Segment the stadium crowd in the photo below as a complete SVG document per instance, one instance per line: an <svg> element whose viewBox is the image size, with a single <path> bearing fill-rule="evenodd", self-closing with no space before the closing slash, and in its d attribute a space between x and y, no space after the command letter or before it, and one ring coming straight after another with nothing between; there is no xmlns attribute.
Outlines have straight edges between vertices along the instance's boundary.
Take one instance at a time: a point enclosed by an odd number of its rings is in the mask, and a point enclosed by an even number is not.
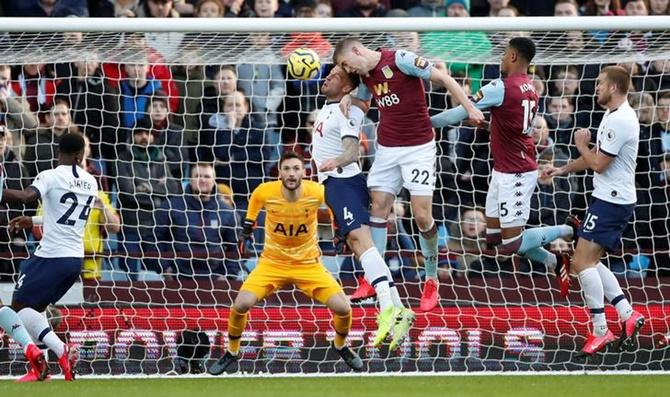
<svg viewBox="0 0 670 397"><path fill-rule="evenodd" d="M251 191L259 184L276 176L276 161L284 150L295 150L309 159L312 126L323 98L318 95L318 80L303 82L288 79L282 62L199 66L170 65L173 54L193 48L188 34L131 34L121 37L127 44L144 50L134 62L122 64L97 61L93 53L86 62L44 64L0 65L0 150L9 188L25 188L40 171L54 167L60 136L78 130L90 139L90 154L84 166L98 178L103 195L94 205L86 235L86 254L98 257L87 260L82 275L84 279L105 279L119 274L108 270L119 269L132 279L210 276L243 279L254 266L255 259L241 261L234 255L238 229ZM669 0L510 1L506 0L295 0L145 0L5 0L0 15L15 17L276 17L487 17L610 15L668 15ZM638 207L624 238L623 255L609 263L615 272L641 278L653 271L670 273L667 257L670 243L670 61L622 64L631 72L634 88L629 100L640 116L641 132L637 169ZM513 270L544 272L537 264L494 257L486 248L483 206L491 169L487 131L465 125L435 131L439 152L438 179L433 216L439 223L441 247L448 253L440 260L441 277L510 275ZM536 65L532 78L541 100L539 115L532 121L540 166L560 165L579 155L573 143L573 130L582 126L595 132L604 112L594 100L595 81L602 64L566 65ZM501 37L479 32L431 32L390 37L433 60L437 67L446 67L473 96L483 84L499 76L498 65L447 63L452 53L487 54ZM532 205L530 226L563 224L569 214L583 215L592 185L591 176L586 173L577 176L540 179ZM389 223L388 264L397 279L417 280L421 273L420 259L397 252L416 250L417 227L412 223L406 196L399 198ZM298 46L307 46L326 56L334 44L319 34L253 35L249 38L259 59L272 58L276 45L284 55ZM21 261L40 232L10 237L5 226L0 231L0 274L4 279L16 276ZM651 33L637 32L615 37L607 32L567 32L563 40L578 48L589 38L602 42L615 39L618 46L643 49ZM373 107L360 134L361 164L366 171L374 159L376 111ZM341 277L352 277L359 267L349 257L329 256L325 261L330 270ZM435 113L451 105L444 91L430 89L429 108ZM0 209L0 223L5 224L20 212L31 214L39 209L12 206ZM323 251L333 251L331 228L325 213L321 241ZM82 42L84 34L63 34L63 42ZM555 241L552 250L569 250L567 242ZM257 249L262 246L262 233L256 232ZM308 162L308 175L315 174Z"/></svg>

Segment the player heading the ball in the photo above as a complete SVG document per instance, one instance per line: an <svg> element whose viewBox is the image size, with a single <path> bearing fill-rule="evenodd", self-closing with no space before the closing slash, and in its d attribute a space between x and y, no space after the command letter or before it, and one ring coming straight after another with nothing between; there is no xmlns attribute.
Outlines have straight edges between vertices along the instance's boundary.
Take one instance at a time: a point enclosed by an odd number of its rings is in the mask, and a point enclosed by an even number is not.
<svg viewBox="0 0 670 397"><path fill-rule="evenodd" d="M348 73L355 73L363 77L355 96L360 100L368 102L374 97L380 112L380 121L377 133L378 146L374 162L368 176L367 185L371 193L371 230L373 239L378 250L384 256L387 239L387 220L396 196L404 186L411 194L411 208L420 232L420 246L425 262L425 279L420 308L424 311L431 311L439 302L437 269L438 251L437 228L432 216L432 198L435 185L435 169L436 153L435 136L428 111L423 79L445 88L455 97L456 101L463 104L470 118L477 123L484 120L483 113L467 100L467 95L454 79L445 72L433 67L431 62L407 50L382 49L377 51L366 48L357 38L346 38L337 43L333 56L334 62ZM351 100L351 96L344 96L342 105L347 115Z"/></svg>

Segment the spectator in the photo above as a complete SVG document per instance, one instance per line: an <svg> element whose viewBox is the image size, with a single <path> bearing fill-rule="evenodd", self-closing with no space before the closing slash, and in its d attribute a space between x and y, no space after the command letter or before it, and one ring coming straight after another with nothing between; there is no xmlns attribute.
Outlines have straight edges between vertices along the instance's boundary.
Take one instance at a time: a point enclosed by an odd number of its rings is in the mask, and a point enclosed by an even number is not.
<svg viewBox="0 0 670 397"><path fill-rule="evenodd" d="M536 190L531 198L531 210L530 217L527 223L530 226L552 226L564 224L570 214L572 201L571 199L573 188L570 178L541 177L538 180L538 185ZM556 162L551 153L549 153L539 161L538 173L542 176L542 171ZM565 163L565 158L560 160L560 162Z"/></svg>
<svg viewBox="0 0 670 397"><path fill-rule="evenodd" d="M631 16L645 16L649 15L649 10L647 6L647 0L628 0L625 5L624 10L626 15Z"/></svg>
<svg viewBox="0 0 670 397"><path fill-rule="evenodd" d="M136 9L136 16L139 17L168 18L177 18L180 16L178 11L174 7L174 0L144 0Z"/></svg>
<svg viewBox="0 0 670 397"><path fill-rule="evenodd" d="M205 65L190 64L174 65L171 70L175 82L177 86L177 90L182 95L179 101L178 108L173 113L176 118L177 123L184 126L184 136L185 140L190 147L186 148L190 154L191 148L197 144L200 121L200 109L204 90L206 85L210 84L205 75ZM201 56L195 45L186 45L182 48L182 52L185 59L196 59Z"/></svg>
<svg viewBox="0 0 670 397"><path fill-rule="evenodd" d="M670 14L670 0L649 0L649 15L666 15Z"/></svg>
<svg viewBox="0 0 670 397"><path fill-rule="evenodd" d="M456 165L455 180L459 201L457 202L468 205L483 206L488 185L488 181L492 168L490 159L489 131L465 126L462 126L455 129L453 134L455 143Z"/></svg>
<svg viewBox="0 0 670 397"><path fill-rule="evenodd" d="M664 91L659 97L657 101L656 115L655 122L653 126L654 132L651 134L661 140L661 146L664 153L670 153L670 91Z"/></svg>
<svg viewBox="0 0 670 397"><path fill-rule="evenodd" d="M10 204L0 206L0 249L0 253L4 255L0 259L0 279L11 282L14 282L14 277L18 272L20 263L27 254L25 246L25 242L27 238L25 232L15 235L10 234L8 230L9 221L17 216L26 215L32 215L34 212L34 207L27 208L23 205ZM12 135L5 126L0 124L0 161L4 171L5 187L11 189L23 190L30 185L30 179L26 168L17 158L15 154L12 150Z"/></svg>
<svg viewBox="0 0 670 397"><path fill-rule="evenodd" d="M587 16L616 16L625 15L625 11L621 9L621 4L620 0L588 0L580 9L582 15Z"/></svg>
<svg viewBox="0 0 670 397"><path fill-rule="evenodd" d="M253 0L253 9L256 17L263 18L274 18L276 13L279 9L279 0Z"/></svg>
<svg viewBox="0 0 670 397"><path fill-rule="evenodd" d="M471 207L463 206L459 217L458 222L452 223L449 234L448 249L450 252L450 269L444 269L444 264L441 266L439 275L442 280L454 275L461 277L465 275L469 270L472 263L483 260L488 261L493 260L490 258L485 258L481 256L488 248L485 237L486 231L486 219L484 213L481 209Z"/></svg>
<svg viewBox="0 0 670 397"><path fill-rule="evenodd" d="M235 251L237 240L235 210L222 201L217 194L216 179L214 169L210 163L199 163L192 167L189 184L182 195L174 196L163 202L156 214L155 238L161 254L174 255L177 259L161 259L161 268L166 278L190 276L211 277L237 277L240 272L239 261L226 260L226 251Z"/></svg>
<svg viewBox="0 0 670 397"><path fill-rule="evenodd" d="M326 57L330 53L332 46L321 32L293 32L289 34L288 42L282 46L282 53L283 57L288 57L291 52L298 48L309 48L315 51L321 57ZM296 11L296 17L301 18L311 18L316 17L316 9L314 4L308 3L309 4L301 5ZM252 42L255 47L259 47L258 43ZM269 48L269 44L265 44L266 48ZM256 37L263 37L257 34Z"/></svg>
<svg viewBox="0 0 670 397"><path fill-rule="evenodd" d="M71 63L69 78L63 78L57 90L57 98L64 98L72 103L72 112L74 124L78 126L91 141L93 148L94 157L98 157L101 152L105 152L105 158L113 158L116 154L115 150L118 122L118 118L113 116L118 112L118 92L105 84L98 58L96 53L88 53L87 61Z"/></svg>
<svg viewBox="0 0 670 397"><path fill-rule="evenodd" d="M496 17L500 16L499 12L509 6L509 0L488 0L489 6L489 17ZM513 16L518 16L518 10L515 15ZM516 8L513 9L516 10Z"/></svg>
<svg viewBox="0 0 670 397"><path fill-rule="evenodd" d="M166 59L161 53L147 44L147 39L144 34L138 33L130 33L123 35L120 45L127 51L139 54L136 63L144 64L148 64L148 71L146 77L160 82L162 90L166 92L169 98L171 111L176 111L178 108L180 95L175 82L173 79L170 69L166 64ZM103 66L103 74L107 80L108 84L115 88L118 88L120 81L128 77L123 64L115 63L105 63Z"/></svg>
<svg viewBox="0 0 670 397"><path fill-rule="evenodd" d="M161 148L153 145L153 137L150 123L146 120L139 120L133 130L133 140L132 145L117 157L115 175L117 175L118 195L123 225L121 245L124 255L120 263L123 270L128 271L131 279L135 279L140 268L140 260L148 251L155 251L155 247L150 242L154 240L152 235L155 224L154 211L159 208L167 198L168 194L178 195L180 191L180 184L172 177L164 154ZM161 270L155 267L151 270Z"/></svg>
<svg viewBox="0 0 670 397"><path fill-rule="evenodd" d="M47 114L45 127L38 129L37 134L30 137L26 142L26 148L23 160L28 170L30 177L34 178L39 172L50 169L55 168L58 162L58 148L61 137L68 133L77 131L76 126L72 125L69 103L63 100L57 100Z"/></svg>
<svg viewBox="0 0 670 397"><path fill-rule="evenodd" d="M558 96L548 97L547 108L547 112L545 115L545 119L550 132L550 136L555 143L556 148L567 154L572 158L578 157L578 153L572 142L572 131L575 126L574 113L574 107L569 98Z"/></svg>
<svg viewBox="0 0 670 397"><path fill-rule="evenodd" d="M383 5L379 3L379 0L354 0L353 5L349 8L342 11L335 13L336 17L383 17L387 14L387 9Z"/></svg>
<svg viewBox="0 0 670 397"><path fill-rule="evenodd" d="M171 122L169 115L168 102L167 98L163 92L157 91L152 98L151 96L149 110L152 127L151 132L153 136L153 145L160 148L165 155L168 166L172 176L178 180L185 176L185 168L189 162L188 149L185 140L183 127L177 123Z"/></svg>
<svg viewBox="0 0 670 397"><path fill-rule="evenodd" d="M266 125L271 128L276 128L278 124L278 110L283 101L285 93L285 82L283 73L274 52L271 48L271 36L267 33L250 34L251 49L254 53L254 57L259 63L238 64L237 69L238 87L252 99L250 112L260 125ZM277 133L274 141L279 143L279 137Z"/></svg>
<svg viewBox="0 0 670 397"><path fill-rule="evenodd" d="M421 44L426 56L432 59L447 61L457 54L463 58L479 58L490 53L491 49L491 44L485 32L471 32L461 31L459 32L426 32L421 35ZM483 64L451 63L447 66L453 75L469 78L472 92L477 92L481 85L483 70ZM448 18L469 17L470 0L446 0Z"/></svg>
<svg viewBox="0 0 670 397"><path fill-rule="evenodd" d="M139 6L139 0L115 0L113 3L113 15L110 15L116 17L136 17L136 10ZM103 16L109 16L108 14Z"/></svg>
<svg viewBox="0 0 670 397"><path fill-rule="evenodd" d="M200 117L199 130L199 135L196 139L195 143L199 147L197 151L191 158L198 162L209 162L214 160L214 155L212 149L215 137L215 132L218 128L222 128L227 125L224 110L224 106L225 98L237 91L237 74L234 66L227 65L223 65L216 68L212 80L212 85L204 89L204 93L201 104L197 112Z"/></svg>
<svg viewBox="0 0 670 397"><path fill-rule="evenodd" d="M225 6L221 0L199 0L195 7L194 14L195 17L204 18L220 18L224 17L225 11Z"/></svg>
<svg viewBox="0 0 670 397"><path fill-rule="evenodd" d="M630 90L632 93L649 92L658 92L658 87L654 80L647 75L642 68L642 66L636 62L622 62L617 65L624 68L628 72L631 77L632 85Z"/></svg>
<svg viewBox="0 0 670 397"><path fill-rule="evenodd" d="M417 5L409 9L408 13L410 17L442 17L446 16L446 9L444 0L421 0Z"/></svg>
<svg viewBox="0 0 670 397"><path fill-rule="evenodd" d="M578 10L579 6L576 0L556 0L554 8L554 16L561 17L574 17L579 16Z"/></svg>
<svg viewBox="0 0 670 397"><path fill-rule="evenodd" d="M245 0L225 0L226 10L224 16L229 18L232 17L254 17L255 15L253 10L248 5Z"/></svg>
<svg viewBox="0 0 670 397"><path fill-rule="evenodd" d="M401 251L407 251L412 252L416 250L416 245L410 234L406 230L403 221L406 217L406 207L404 203L400 201L396 201L388 218L388 233L386 250L387 254L385 259L394 278L404 281L419 280L419 261L412 255L403 254Z"/></svg>
<svg viewBox="0 0 670 397"><path fill-rule="evenodd" d="M12 135L11 140L12 144L8 144L8 147L19 161L22 157L21 148L23 147L22 143L30 136L34 134L39 125L39 121L35 114L30 110L30 106L26 100L19 96L16 96L11 84L11 70L8 65L0 64L0 125L4 125ZM2 132L7 134L7 131Z"/></svg>
<svg viewBox="0 0 670 397"><path fill-rule="evenodd" d="M120 124L124 129L118 137L118 142L126 142L130 139L125 131L136 125L139 121L148 119L150 98L161 89L161 82L149 76L148 75L149 67L147 63L143 62L125 64L124 67L127 77L122 80L120 84L120 93L121 97L119 101L120 119Z"/></svg>
<svg viewBox="0 0 670 397"><path fill-rule="evenodd" d="M658 129L653 128L654 114L655 107L652 95L648 93L633 93L629 95L629 102L632 108L636 110L640 126L640 133L636 171L636 183L638 188L648 189L660 179L661 170L661 163L663 155L662 139Z"/></svg>
<svg viewBox="0 0 670 397"><path fill-rule="evenodd" d="M85 280L100 280L101 276L102 264L104 259L101 255L105 250L105 238L110 234L118 233L121 229L120 220L119 216L114 208L108 195L99 183L98 188L98 196L92 206L85 226L83 240L85 257L82 267L82 278ZM98 172L89 161L91 154L91 148L89 139L84 136L86 142L81 167L94 174ZM41 239L42 235L42 227L33 227L33 233L36 239ZM38 208L38 215L42 214L42 208Z"/></svg>
<svg viewBox="0 0 670 397"><path fill-rule="evenodd" d="M230 181L229 185L235 193L234 200L238 208L246 208L248 198L250 193L262 182L267 170L271 169L272 165L268 163L270 148L266 143L268 130L264 130L256 124L253 118L249 114L249 102L242 92L237 91L225 98L222 118L224 123L217 126L213 149L218 163L216 172L217 177L225 181Z"/></svg>
<svg viewBox="0 0 670 397"><path fill-rule="evenodd" d="M533 131L532 129L533 138L536 148L538 158L542 157L544 153L551 152L553 153L554 147L554 142L549 136L549 131L546 120L543 117L537 116L533 119Z"/></svg>
<svg viewBox="0 0 670 397"><path fill-rule="evenodd" d="M659 180L655 182L650 191L652 200L651 211L651 224L652 234L655 238L653 242L657 245L653 248L660 250L670 248L670 153L665 153L661 165L661 174ZM667 252L664 256L660 256L661 261L658 262L663 264L664 270L667 272L670 268L667 262Z"/></svg>
<svg viewBox="0 0 670 397"><path fill-rule="evenodd" d="M542 70L543 69L535 68L530 76L529 76L532 82L539 99L537 114L541 114L545 113L546 105L546 96L545 76Z"/></svg>
<svg viewBox="0 0 670 397"><path fill-rule="evenodd" d="M553 79L550 83L550 94L555 97L565 97L573 104L573 108L575 124L580 127L595 129L599 124L603 113L602 111L594 111L593 97L581 94L580 89L580 73L576 66L571 65L564 67L555 67Z"/></svg>
<svg viewBox="0 0 670 397"><path fill-rule="evenodd" d="M30 105L31 112L38 112L50 108L56 92L58 82L44 64L24 64L18 78L18 80L12 83L12 89L16 96L21 96L25 97Z"/></svg>
<svg viewBox="0 0 670 397"><path fill-rule="evenodd" d="M330 0L320 0L316 6L315 11L315 16L319 18L332 18L333 16L333 10L331 5Z"/></svg>
<svg viewBox="0 0 670 397"><path fill-rule="evenodd" d="M653 80L658 88L660 92L670 91L670 61L666 59L660 59L651 62L649 68L647 72L647 77Z"/></svg>

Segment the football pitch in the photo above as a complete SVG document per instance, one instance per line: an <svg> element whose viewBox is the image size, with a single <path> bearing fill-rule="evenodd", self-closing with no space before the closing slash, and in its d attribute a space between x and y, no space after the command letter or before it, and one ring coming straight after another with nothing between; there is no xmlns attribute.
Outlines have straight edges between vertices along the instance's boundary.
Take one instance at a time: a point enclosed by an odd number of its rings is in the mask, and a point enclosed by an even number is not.
<svg viewBox="0 0 670 397"><path fill-rule="evenodd" d="M359 377L229 378L223 377L215 378L103 379L80 379L70 385L57 379L47 383L31 384L17 384L10 380L0 381L0 396L37 396L46 395L65 396L126 397L175 396L186 397L233 396L237 397L256 396L345 396L349 397L396 396L474 396L478 397L493 396L535 397L552 396L604 396L608 397L653 396L670 396L670 375L587 375L543 376L539 375L517 376L493 376L389 376L379 377L369 376Z"/></svg>

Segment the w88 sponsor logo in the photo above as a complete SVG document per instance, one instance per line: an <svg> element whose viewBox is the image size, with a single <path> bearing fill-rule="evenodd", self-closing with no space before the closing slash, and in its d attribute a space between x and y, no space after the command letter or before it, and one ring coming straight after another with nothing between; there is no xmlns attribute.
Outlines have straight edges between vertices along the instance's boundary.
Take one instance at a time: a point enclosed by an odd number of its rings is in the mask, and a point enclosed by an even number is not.
<svg viewBox="0 0 670 397"><path fill-rule="evenodd" d="M396 95L398 94L392 93L394 94L388 94L381 97L377 98L377 103L380 108L389 107L400 103L400 98Z"/></svg>

